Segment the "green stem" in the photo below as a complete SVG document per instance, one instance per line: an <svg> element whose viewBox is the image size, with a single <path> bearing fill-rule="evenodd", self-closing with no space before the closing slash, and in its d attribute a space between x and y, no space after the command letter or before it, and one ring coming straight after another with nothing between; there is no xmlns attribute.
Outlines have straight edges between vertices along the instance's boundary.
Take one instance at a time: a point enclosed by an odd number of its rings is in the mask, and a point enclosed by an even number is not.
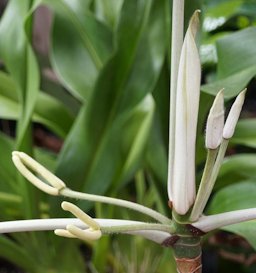
<svg viewBox="0 0 256 273"><path fill-rule="evenodd" d="M208 192L209 183L210 177L211 179L212 172L215 162L218 153L218 149L213 150L209 149L207 155L207 157L204 169L199 188L194 205L191 214L190 219L192 222L197 220L201 214L203 210L204 206L207 201L206 199L205 192Z"/></svg>
<svg viewBox="0 0 256 273"><path fill-rule="evenodd" d="M105 203L118 206L121 207L130 208L128 209L134 210L149 216L153 218L159 222L165 224L170 224L171 220L165 216L151 209L139 204L132 202L120 199L109 197L103 196L84 193L79 192L71 190L67 188L63 188L65 189L60 190L60 195L65 196L71 198L80 199L89 201Z"/></svg>
<svg viewBox="0 0 256 273"><path fill-rule="evenodd" d="M218 175L221 166L226 152L229 141L230 140L223 139L223 140L218 150L213 150L208 152L208 155L204 172L199 189L195 203L191 214L190 219L192 221L196 221L202 213L206 205L211 193ZM216 161L215 160L216 157Z"/></svg>
<svg viewBox="0 0 256 273"><path fill-rule="evenodd" d="M175 124L176 102L177 81L178 73L179 63L181 52L183 42L184 22L184 0L173 0L172 17L172 39L171 62L171 72L170 95L170 107L169 130L169 154L168 159L169 157L168 168L168 190L169 198L171 198L171 192L170 188L171 186L172 174L174 159L174 155L175 141L174 137L175 129Z"/></svg>
<svg viewBox="0 0 256 273"><path fill-rule="evenodd" d="M180 224L174 221L174 226L178 239L173 246L174 254L177 266L177 273L200 273L202 268L201 259L201 247L200 238L201 234L197 233L196 231L192 229L190 225Z"/></svg>

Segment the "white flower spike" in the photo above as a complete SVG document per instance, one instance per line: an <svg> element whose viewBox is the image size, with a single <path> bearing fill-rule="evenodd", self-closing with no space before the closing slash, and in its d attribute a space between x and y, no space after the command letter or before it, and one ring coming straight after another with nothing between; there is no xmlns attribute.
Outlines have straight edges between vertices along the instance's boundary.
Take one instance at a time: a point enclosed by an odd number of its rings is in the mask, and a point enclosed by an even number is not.
<svg viewBox="0 0 256 273"><path fill-rule="evenodd" d="M49 194L52 195L59 195L59 191L65 188L66 188L66 186L64 182L53 174L40 164L32 158L26 154L22 152L15 151L13 152L12 153L12 159L14 164L21 174L29 181L35 186L44 192ZM33 174L30 170L30 169L44 178L49 184L46 183Z"/></svg>
<svg viewBox="0 0 256 273"><path fill-rule="evenodd" d="M244 105L245 96L247 89L244 89L237 97L235 101L232 106L226 121L225 124L223 132L223 138L225 139L229 139L233 136L236 125L242 109L243 103Z"/></svg>
<svg viewBox="0 0 256 273"><path fill-rule="evenodd" d="M191 20L184 41L182 49L179 67L177 88L176 109L175 132L174 162L172 178L168 185L169 199L173 201L173 205L176 212L181 215L185 215L195 200L195 148L198 112L199 105L200 87L201 73L200 60L198 51L195 40L196 33L199 26L198 11L196 11Z"/></svg>
<svg viewBox="0 0 256 273"><path fill-rule="evenodd" d="M56 235L62 236L70 238L75 238L75 237L85 241L91 241L98 240L102 235L102 233L100 229L100 225L97 222L75 205L69 202L64 201L66 202L62 202L62 206L63 210L68 211L70 212L88 226L89 228L85 229L81 229L81 228L71 224L66 226L66 230L60 229L56 229L55 232Z"/></svg>
<svg viewBox="0 0 256 273"><path fill-rule="evenodd" d="M223 131L224 123L224 97L223 92L224 88L218 92L218 93L210 110L207 121L206 130L206 145L205 143L206 148L215 150L221 144Z"/></svg>

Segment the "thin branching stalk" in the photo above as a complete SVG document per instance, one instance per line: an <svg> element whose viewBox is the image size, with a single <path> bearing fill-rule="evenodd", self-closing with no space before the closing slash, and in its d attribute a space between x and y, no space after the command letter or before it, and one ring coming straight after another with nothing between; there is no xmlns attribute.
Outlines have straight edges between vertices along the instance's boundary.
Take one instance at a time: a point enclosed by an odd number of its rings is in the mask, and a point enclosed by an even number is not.
<svg viewBox="0 0 256 273"><path fill-rule="evenodd" d="M170 224L171 220L170 219L154 210L139 204L125 200L109 197L90 194L78 192L67 188L65 188L59 191L60 195L71 198L79 199L84 200L109 204L130 209L144 214L147 215L161 223L166 224Z"/></svg>

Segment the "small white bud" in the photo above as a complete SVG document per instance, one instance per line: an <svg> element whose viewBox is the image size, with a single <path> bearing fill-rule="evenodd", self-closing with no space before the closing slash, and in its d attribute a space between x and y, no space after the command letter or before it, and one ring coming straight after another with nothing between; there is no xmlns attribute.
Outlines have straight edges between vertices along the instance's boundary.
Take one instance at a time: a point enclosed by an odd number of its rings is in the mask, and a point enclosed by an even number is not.
<svg viewBox="0 0 256 273"><path fill-rule="evenodd" d="M245 89L238 95L235 101L232 106L228 116L225 123L223 133L223 138L225 139L229 139L233 136L236 125L241 112L242 108L245 98L245 96L247 89Z"/></svg>
<svg viewBox="0 0 256 273"><path fill-rule="evenodd" d="M211 149L216 149L220 144L222 140L223 129L224 125L224 99L223 90L225 89L221 89L218 93L210 110L207 121L206 130L206 148Z"/></svg>

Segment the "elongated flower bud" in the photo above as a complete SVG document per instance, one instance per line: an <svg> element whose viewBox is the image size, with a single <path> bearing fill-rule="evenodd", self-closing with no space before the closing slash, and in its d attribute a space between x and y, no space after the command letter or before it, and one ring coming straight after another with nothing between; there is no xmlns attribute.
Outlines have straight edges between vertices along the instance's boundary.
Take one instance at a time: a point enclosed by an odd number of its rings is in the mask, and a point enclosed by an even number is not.
<svg viewBox="0 0 256 273"><path fill-rule="evenodd" d="M206 148L211 149L215 149L220 145L222 138L224 123L224 102L223 89L218 92L218 93L210 110L207 121L206 130Z"/></svg>
<svg viewBox="0 0 256 273"><path fill-rule="evenodd" d="M182 215L186 213L195 200L195 149L198 109L199 105L200 87L201 72L199 56L195 40L195 36L199 25L198 15L199 11L196 11L191 20L184 41L182 49L178 75L176 106L175 135L175 140L174 163L172 184L167 186L172 187L172 193L173 205L177 213Z"/></svg>
<svg viewBox="0 0 256 273"><path fill-rule="evenodd" d="M228 139L229 139L233 136L236 125L241 112L245 97L246 89L245 89L238 95L235 101L232 106L226 121L225 124L223 132L223 138Z"/></svg>

